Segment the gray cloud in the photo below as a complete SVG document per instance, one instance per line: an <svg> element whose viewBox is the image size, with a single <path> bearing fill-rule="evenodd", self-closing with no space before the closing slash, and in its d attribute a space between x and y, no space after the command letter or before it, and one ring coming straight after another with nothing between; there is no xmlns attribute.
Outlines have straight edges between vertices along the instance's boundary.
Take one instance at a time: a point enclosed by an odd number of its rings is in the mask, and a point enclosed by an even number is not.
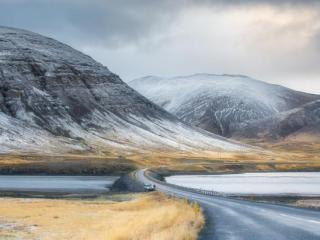
<svg viewBox="0 0 320 240"><path fill-rule="evenodd" d="M141 39L148 37L152 33L162 30L162 27L169 23L172 18L181 8L177 2L168 0L160 1L136 0L124 1L126 0L78 0L80 1L72 0L66 1L58 0L54 1L46 0L0 0L0 20L1 24L5 25L21 27L53 35L58 35L62 38L77 38L79 42L83 41L94 40L96 44L101 44L115 46L130 42L137 42ZM64 37L62 35L70 35Z"/></svg>
<svg viewBox="0 0 320 240"><path fill-rule="evenodd" d="M98 44L112 45L112 47L132 42L136 42L160 31L164 31L165 27L184 9L196 6L211 6L219 7L227 5L232 7L237 6L247 6L267 4L277 6L299 5L304 6L319 5L319 0L210 0L179 0L175 1L165 0L158 1L142 0L71 0L67 1L61 0L0 0L0 23L4 25L14 26L26 28L47 34L60 35L64 38L68 38L68 36L63 37L63 35L71 35L80 42L90 40L98 41Z"/></svg>
<svg viewBox="0 0 320 240"><path fill-rule="evenodd" d="M304 1L298 0L203 0L205 1L201 1L200 2L204 2L212 4L218 4L216 3L225 4L249 4L270 4L274 5L289 4L308 5L313 4L317 4L320 2L317 0L302 0ZM192 2L199 2L199 1L196 1L196 0Z"/></svg>
<svg viewBox="0 0 320 240"><path fill-rule="evenodd" d="M320 93L320 70L318 66L320 59L320 1L316 0L177 0L67 0L0 0L0 24L3 25L27 29L47 35L69 44L89 54L109 67L127 80L147 74L166 75L177 75L198 72L227 73L239 73L309 91L314 91Z"/></svg>

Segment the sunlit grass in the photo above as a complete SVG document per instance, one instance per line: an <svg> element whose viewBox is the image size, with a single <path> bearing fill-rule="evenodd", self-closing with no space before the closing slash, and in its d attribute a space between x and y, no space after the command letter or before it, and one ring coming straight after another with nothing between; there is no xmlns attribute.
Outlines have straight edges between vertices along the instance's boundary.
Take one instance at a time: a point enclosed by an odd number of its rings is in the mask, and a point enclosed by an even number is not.
<svg viewBox="0 0 320 240"><path fill-rule="evenodd" d="M108 202L101 200L88 201L82 200L62 200L18 199L4 198L0 199L0 239L6 238L15 239L39 239L48 240L63 239L104 240L139 239L170 240L197 239L198 234L204 224L204 218L198 204L193 204L180 200L170 198L158 193L152 193L136 197L132 201L116 202ZM9 223L16 227L10 229L2 229L1 224Z"/></svg>
<svg viewBox="0 0 320 240"><path fill-rule="evenodd" d="M52 174L109 174L123 172L129 172L135 169L144 168L159 168L177 171L204 172L222 172L255 171L288 171L286 170L320 169L320 143L309 141L282 141L268 142L260 140L258 141L251 140L248 144L254 144L260 147L251 151L239 152L215 151L200 151L188 152L176 150L150 150L142 149L139 151L118 151L110 149L100 153L73 153L62 155L47 155L31 154L25 155L19 154L15 154L0 155L0 172L4 172L4 168L7 172L20 170L25 173L31 173L38 172Z"/></svg>

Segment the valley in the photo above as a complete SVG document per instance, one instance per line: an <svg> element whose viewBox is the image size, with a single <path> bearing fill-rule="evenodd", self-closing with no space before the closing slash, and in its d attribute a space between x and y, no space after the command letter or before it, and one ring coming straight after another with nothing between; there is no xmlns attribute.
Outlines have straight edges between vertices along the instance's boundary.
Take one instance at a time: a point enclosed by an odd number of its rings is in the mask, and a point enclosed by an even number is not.
<svg viewBox="0 0 320 240"><path fill-rule="evenodd" d="M318 239L319 214L312 211L250 202L253 193L248 190L248 199L235 199L209 195L198 191L205 185L202 181L191 190L181 189L192 175L227 174L264 172L290 174L304 171L306 175L320 170L320 96L296 91L277 85L267 83L242 75L197 74L168 78L148 76L126 83L108 68L87 55L61 42L26 30L0 26L0 212L0 238L11 239L165 239L224 239L231 236L235 239L285 239L288 229L295 228L290 233L291 240L301 236ZM170 185L147 175L149 171L162 178L172 175L185 175L182 182ZM147 190L144 184L155 184L157 193L140 193ZM315 199L302 199L297 201L295 206L308 206L308 202ZM286 187L273 186L273 191L284 192ZM219 190L226 190L226 182L222 182ZM269 234L261 234L261 229L266 229ZM317 188L319 182L313 182L313 189ZM87 226L81 231L76 231L82 226ZM310 224L301 223L306 219ZM293 198L300 194L296 191Z"/></svg>

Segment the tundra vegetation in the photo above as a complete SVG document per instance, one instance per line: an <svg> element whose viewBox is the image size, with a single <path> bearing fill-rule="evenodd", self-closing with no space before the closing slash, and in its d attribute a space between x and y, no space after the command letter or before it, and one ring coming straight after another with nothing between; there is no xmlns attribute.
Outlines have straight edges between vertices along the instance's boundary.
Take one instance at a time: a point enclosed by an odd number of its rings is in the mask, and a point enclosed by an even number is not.
<svg viewBox="0 0 320 240"><path fill-rule="evenodd" d="M205 222L200 206L196 203L191 203L187 201L171 198L159 193L150 193L146 194L124 195L120 199L129 198L119 202L119 198L108 199L83 200L51 199L32 199L0 198L0 239L40 239L45 240L76 239L95 240L104 239L117 240L128 239L143 240L147 239L154 240L163 240L167 239L178 240L184 239L189 240L196 239Z"/></svg>
<svg viewBox="0 0 320 240"><path fill-rule="evenodd" d="M286 171L309 170L316 170L320 169L320 160L319 155L320 143L316 143L299 142L299 148L294 147L298 144L289 142L277 143L267 143L262 142L255 145L259 145L256 151L248 152L206 151L202 150L198 152L172 151L152 151L142 150L138 152L131 151L123 152L118 152L110 150L100 154L92 153L71 153L62 155L24 154L6 154L0 155L0 173L5 174L34 174L38 173L57 174L88 174L93 175L100 174L117 174L130 172L135 169L144 168L156 168L161 171L212 173L213 172L234 172L257 171Z"/></svg>

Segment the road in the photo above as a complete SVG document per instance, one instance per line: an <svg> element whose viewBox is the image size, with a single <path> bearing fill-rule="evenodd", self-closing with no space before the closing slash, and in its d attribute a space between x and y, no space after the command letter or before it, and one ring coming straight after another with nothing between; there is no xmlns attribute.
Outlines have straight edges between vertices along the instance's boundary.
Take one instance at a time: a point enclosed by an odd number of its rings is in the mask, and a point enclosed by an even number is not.
<svg viewBox="0 0 320 240"><path fill-rule="evenodd" d="M146 170L141 170L136 172L136 177L140 182L155 184L158 190L178 197L186 197L191 200L199 202L203 208L205 212L207 223L205 228L200 239L229 240L320 240L320 212L306 209L301 209L292 207L241 200L227 198L215 196L208 196L183 190L157 182L148 177L144 174Z"/></svg>

